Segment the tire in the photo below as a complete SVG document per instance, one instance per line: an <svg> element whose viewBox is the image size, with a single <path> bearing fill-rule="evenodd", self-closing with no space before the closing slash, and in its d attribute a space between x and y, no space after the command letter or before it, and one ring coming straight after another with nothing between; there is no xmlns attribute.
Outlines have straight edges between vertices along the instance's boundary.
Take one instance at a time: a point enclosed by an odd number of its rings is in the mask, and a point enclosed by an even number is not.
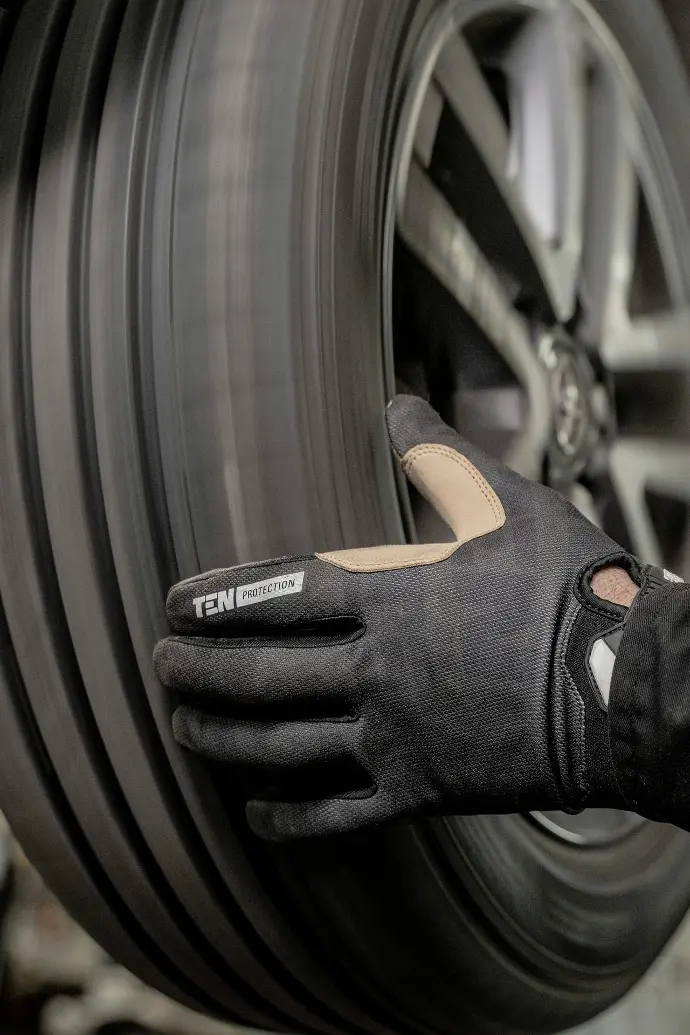
<svg viewBox="0 0 690 1035"><path fill-rule="evenodd" d="M103 1026L94 1031L93 1035L155 1035L155 1033L150 1029L124 1022L123 1023L115 1022Z"/></svg>
<svg viewBox="0 0 690 1035"><path fill-rule="evenodd" d="M150 650L165 630L164 601L168 584L203 569L287 553L401 541L405 526L381 417L393 387L383 357L385 215L395 124L410 56L440 5L434 0L30 0L15 23L0 80L0 645L2 697L0 804L30 858L78 920L121 962L152 985L202 1011L267 1030L417 1034L465 1031L519 1033L558 1031L594 1016L622 996L653 961L688 909L690 841L680 832L643 824L619 844L583 853L521 817L490 817L402 826L330 842L279 847L259 843L246 829L241 800L221 800L212 773L176 748L169 729L172 704L155 681ZM690 219L690 138L677 117L690 106L690 88L661 11L651 0L609 0L599 11L626 53L659 124Z"/></svg>

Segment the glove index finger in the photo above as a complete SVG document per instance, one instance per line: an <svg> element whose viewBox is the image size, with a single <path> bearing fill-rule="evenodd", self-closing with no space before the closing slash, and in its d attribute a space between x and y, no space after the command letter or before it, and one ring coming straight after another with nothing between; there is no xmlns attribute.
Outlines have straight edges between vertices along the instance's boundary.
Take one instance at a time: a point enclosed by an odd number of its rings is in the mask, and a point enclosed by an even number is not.
<svg viewBox="0 0 690 1035"><path fill-rule="evenodd" d="M167 598L167 617L173 633L205 635L213 634L214 629L222 633L241 635L241 629L247 627L276 628L313 621L339 613L343 594L334 577L326 574L326 566L313 555L283 559L226 569L219 569L188 579L172 588Z"/></svg>

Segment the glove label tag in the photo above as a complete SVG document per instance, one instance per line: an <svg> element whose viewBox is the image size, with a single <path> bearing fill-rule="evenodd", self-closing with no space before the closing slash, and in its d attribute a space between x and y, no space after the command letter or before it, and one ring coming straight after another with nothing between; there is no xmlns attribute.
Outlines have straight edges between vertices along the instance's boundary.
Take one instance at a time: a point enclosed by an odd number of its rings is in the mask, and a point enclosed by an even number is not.
<svg viewBox="0 0 690 1035"><path fill-rule="evenodd" d="M231 590L223 592L211 594L197 598L193 602L197 618L201 618L224 613L234 609L234 591Z"/></svg>
<svg viewBox="0 0 690 1035"><path fill-rule="evenodd" d="M236 591L236 608L254 605L272 599L302 593L305 575L305 571L297 573L279 576L260 582L238 587Z"/></svg>

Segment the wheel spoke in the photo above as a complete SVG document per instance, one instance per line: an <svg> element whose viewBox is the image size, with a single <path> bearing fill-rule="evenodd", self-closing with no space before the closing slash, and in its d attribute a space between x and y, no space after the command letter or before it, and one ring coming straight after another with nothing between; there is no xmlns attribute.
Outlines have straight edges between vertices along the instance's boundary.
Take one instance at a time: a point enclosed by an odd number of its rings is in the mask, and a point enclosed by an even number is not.
<svg viewBox="0 0 690 1035"><path fill-rule="evenodd" d="M512 190L508 181L510 150L510 139L506 123L482 73L468 45L460 35L453 35L446 44L441 54L434 74L442 93L482 157L487 168L503 191L510 195Z"/></svg>
<svg viewBox="0 0 690 1035"><path fill-rule="evenodd" d="M491 255L497 243L517 253L511 257L523 275L536 274L556 318L568 321L574 311L582 243L582 214L584 190L585 116L585 72L580 50L580 39L569 14L558 9L547 16L535 16L507 54L505 65L511 88L515 124L511 131L466 41L459 35L450 38L441 54L435 74L437 84L476 153L490 181L481 186L488 206L496 208L488 222L486 211L482 212L488 239L480 237L482 227L471 225L472 231L490 257L503 260L504 254ZM455 163L460 173L465 159L456 136ZM499 218L514 225L510 228L495 226ZM518 249L513 235L519 237L523 251Z"/></svg>
<svg viewBox="0 0 690 1035"><path fill-rule="evenodd" d="M690 309L681 309L676 311L654 314L630 320L624 319L611 326L602 346L602 357L608 368L615 373L639 371L690 371Z"/></svg>
<svg viewBox="0 0 690 1035"><path fill-rule="evenodd" d="M646 497L648 489L664 497L690 504L690 454L684 443L652 439L624 438L616 442L612 449L610 459L611 480L636 553L646 562L663 566L664 558L661 545L653 523Z"/></svg>
<svg viewBox="0 0 690 1035"><path fill-rule="evenodd" d="M589 172L587 184L586 227L583 261L583 290L586 308L580 334L587 344L596 347L610 339L617 340L629 324L628 302L633 271L636 245L639 187L632 156L635 138L635 130L630 109L624 98L619 83L606 72L599 68L590 89L589 146Z"/></svg>
<svg viewBox="0 0 690 1035"><path fill-rule="evenodd" d="M404 210L400 216L398 229L405 244L463 308L491 342L527 393L529 405L526 426L511 452L512 465L530 477L538 477L549 433L550 409L545 372L534 351L523 318L513 309L497 275L449 204L416 161L412 161Z"/></svg>
<svg viewBox="0 0 690 1035"><path fill-rule="evenodd" d="M427 168L431 161L432 156L443 108L443 97L434 84L430 83L423 100L416 131L414 145L415 154L422 165Z"/></svg>
<svg viewBox="0 0 690 1035"><path fill-rule="evenodd" d="M553 12L536 15L529 20L508 53L505 64L510 79L515 130L515 138L512 156L514 172L527 208L549 250L553 252L559 283L559 295L568 314L574 311L582 251L586 143L585 128L587 83L582 37L575 22L574 12L569 5L561 4Z"/></svg>
<svg viewBox="0 0 690 1035"><path fill-rule="evenodd" d="M447 112L442 121L430 173L489 260L507 273L553 315L565 317L565 305L558 291L558 273L553 264L551 251L545 243L522 198L519 183L511 171L515 164L511 156L511 140L506 122L470 49L462 37L453 35L445 45L435 72L436 82L447 103Z"/></svg>
<svg viewBox="0 0 690 1035"><path fill-rule="evenodd" d="M581 483L574 483L570 488L567 494L569 500L590 522L598 527L602 527L602 517L594 497L589 489Z"/></svg>

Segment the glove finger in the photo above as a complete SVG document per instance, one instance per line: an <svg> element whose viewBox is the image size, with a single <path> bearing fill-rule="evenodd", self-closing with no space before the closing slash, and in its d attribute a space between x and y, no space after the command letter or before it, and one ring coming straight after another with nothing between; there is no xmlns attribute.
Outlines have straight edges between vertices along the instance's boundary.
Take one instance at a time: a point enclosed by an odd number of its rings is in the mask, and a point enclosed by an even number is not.
<svg viewBox="0 0 690 1035"><path fill-rule="evenodd" d="M343 711L354 701L356 688L361 684L364 659L361 651L351 646L353 634L349 634L349 638L335 645L303 647L267 646L245 646L246 641L172 637L158 643L154 653L154 665L159 679L164 686L183 693L216 698L246 706L261 706L301 700L313 700L331 714L333 701L340 700ZM361 628L355 635L359 637L362 632Z"/></svg>
<svg viewBox="0 0 690 1035"><path fill-rule="evenodd" d="M505 524L506 516L497 488L505 489L505 479L514 475L462 441L456 433L446 425L430 406L420 398L400 395L389 407L387 417L391 441L406 475L453 531L456 542L462 544L496 531Z"/></svg>
<svg viewBox="0 0 690 1035"><path fill-rule="evenodd" d="M447 425L431 405L420 397L409 395L398 395L389 405L386 415L389 436L393 449L401 461L419 447L429 444L443 445L457 452L472 464L488 482L492 489L500 496L501 490L525 483L522 478L499 461L489 456L457 433L454 429Z"/></svg>
<svg viewBox="0 0 690 1035"><path fill-rule="evenodd" d="M377 790L369 798L340 798L311 802L279 802L255 800L249 802L246 810L247 820L254 833L266 840L282 842L305 838L343 834L375 825L390 817L382 793Z"/></svg>
<svg viewBox="0 0 690 1035"><path fill-rule="evenodd" d="M242 636L249 629L279 629L283 631L313 623L357 614L357 607L346 579L331 567L312 555L208 572L180 583L172 588L167 598L167 617L173 632L203 635L217 633Z"/></svg>
<svg viewBox="0 0 690 1035"><path fill-rule="evenodd" d="M348 757L352 743L352 723L343 721L321 722L247 722L216 716L194 708L179 707L173 715L173 731L176 741L186 748L212 761L240 765L248 765L271 769L290 769L314 763L340 760Z"/></svg>

